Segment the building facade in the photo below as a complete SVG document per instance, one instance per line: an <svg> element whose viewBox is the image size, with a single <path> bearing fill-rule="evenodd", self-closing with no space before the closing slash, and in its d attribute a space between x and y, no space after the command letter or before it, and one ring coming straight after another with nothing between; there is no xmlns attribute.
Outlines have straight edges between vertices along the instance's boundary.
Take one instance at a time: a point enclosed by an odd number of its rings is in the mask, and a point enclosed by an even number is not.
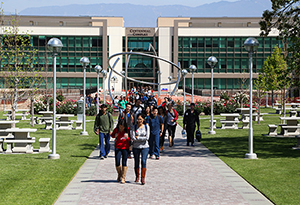
<svg viewBox="0 0 300 205"><path fill-rule="evenodd" d="M55 37L60 38L64 46L57 57L57 88L72 89L83 89L83 69L79 61L82 56L88 57L91 63L87 68L87 88L96 87L97 75L93 67L100 65L109 71L108 58L113 54L132 51L151 54L155 53L159 56L175 63L179 63L181 68L188 69L191 64L196 65L197 69L195 76L195 88L202 89L210 89L210 74L211 70L207 62L207 57L214 56L219 60L214 70L214 88L221 90L239 89L248 87L249 71L249 55L243 47L243 42L249 37L256 37L260 44L253 58L253 65L254 79L259 73L265 59L272 54L272 49L276 46L282 47L282 43L275 38L279 34L275 31L268 37L260 37L259 18L176 18L158 17L156 28L125 28L123 17L66 17L34 16L17 16L20 33L27 33L31 35L31 45L38 50L35 63L41 68L41 74L51 81L53 68L51 53L47 51L46 44L50 38ZM169 82L168 77L172 76L176 81L178 70L169 64L148 57L137 55L132 55L127 63L128 56L122 55L115 67L116 71L121 72L128 63L128 76L141 80L151 82L157 82L157 71L159 66L162 72L161 77L162 82ZM121 91L123 87L123 80L119 75L113 74L117 79L113 84L116 91ZM3 27L8 26L11 16L5 16L2 23ZM191 72L186 77L186 86L191 88ZM128 82L129 87L137 85L133 82ZM116 60L118 56L110 61L111 66ZM102 88L102 75L99 83Z"/></svg>

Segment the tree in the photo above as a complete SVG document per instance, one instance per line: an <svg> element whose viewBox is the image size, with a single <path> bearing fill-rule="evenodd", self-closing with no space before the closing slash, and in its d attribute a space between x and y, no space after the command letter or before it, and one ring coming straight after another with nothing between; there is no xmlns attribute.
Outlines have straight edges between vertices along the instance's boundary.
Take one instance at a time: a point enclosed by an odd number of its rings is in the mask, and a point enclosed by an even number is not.
<svg viewBox="0 0 300 205"><path fill-rule="evenodd" d="M273 50L273 53L266 60L263 65L261 70L261 74L265 79L266 85L266 89L268 90L272 90L272 92L275 90L280 90L282 94L281 97L281 102L280 102L283 106L283 114L285 114L285 105L286 97L285 92L288 86L290 85L291 79L290 71L287 69L287 65L283 55L282 54L282 50L280 49L276 46Z"/></svg>
<svg viewBox="0 0 300 205"><path fill-rule="evenodd" d="M39 73L41 70L36 67L35 64L36 59L35 55L37 51L32 47L30 40L30 35L26 33L19 33L18 23L17 16L11 16L11 19L4 23L9 26L3 27L2 45L1 52L1 72L4 83L10 90L9 94L10 94L12 113L12 120L15 120L15 114L17 107L17 103L24 97L29 95L33 95L35 90L36 90L43 79Z"/></svg>
<svg viewBox="0 0 300 205"><path fill-rule="evenodd" d="M272 4L272 11L266 10L263 14L262 18L263 20L259 22L261 29L261 36L267 36L272 30L277 29L279 32L279 38L285 41L289 40L289 48L287 48L288 55L286 55L286 59L288 67L288 69L292 74L292 70L296 75L300 75L300 43L299 39L300 35L300 23L299 19L300 11L299 4L300 0L271 0Z"/></svg>

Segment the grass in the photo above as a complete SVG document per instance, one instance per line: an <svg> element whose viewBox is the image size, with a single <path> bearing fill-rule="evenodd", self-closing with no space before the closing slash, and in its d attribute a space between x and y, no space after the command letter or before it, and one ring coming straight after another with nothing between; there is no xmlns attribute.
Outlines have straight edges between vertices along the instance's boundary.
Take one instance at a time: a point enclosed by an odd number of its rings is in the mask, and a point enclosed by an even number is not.
<svg viewBox="0 0 300 205"><path fill-rule="evenodd" d="M86 136L80 136L80 130L57 130L57 152L60 156L60 160L48 160L49 153L0 155L1 166L0 167L0 195L1 200L0 204L53 204L59 195L94 149L98 143L98 138L93 131L93 122L86 122L86 129L90 135ZM52 138L52 130L43 130L44 125L35 125L37 132L30 134L32 137L36 137L36 143L32 146L36 149L40 148L38 140L40 138L48 137ZM16 127L23 128L30 128L29 121L21 121L15 125ZM87 117L87 120L94 120L95 117Z"/></svg>
<svg viewBox="0 0 300 205"><path fill-rule="evenodd" d="M296 145L296 138L283 138L267 137L262 135L268 133L268 124L280 124L279 115L271 114L273 115L264 115L264 120L259 125L257 122L253 122L253 136L254 142L253 149L259 159L255 160L244 159L245 154L248 153L248 130L244 130L240 129L236 130L226 130L216 129L216 135L211 135L207 134L210 126L208 116L202 117L201 121L202 143L228 165L268 198L275 204L299 204L300 196L298 192L300 177L299 167L300 167L300 150L293 150L292 147ZM268 113L275 112L271 108L262 109L262 113ZM218 119L217 127L222 127ZM220 118L219 116L215 116L216 118ZM241 122L238 126L241 127Z"/></svg>
<svg viewBox="0 0 300 205"><path fill-rule="evenodd" d="M268 133L268 124L280 124L279 115L264 115L264 120L260 125L253 121L254 131L254 153L258 155L258 160L248 160L244 159L245 154L248 153L248 130L215 130L217 135L208 135L209 127L209 116L201 116L201 120L202 143L218 156L227 164L267 197L275 204L298 204L300 200L300 196L298 193L298 183L300 180L300 151L291 149L296 145L296 138L274 138L262 136ZM53 204L57 198L96 146L98 143L98 138L93 132L93 122L86 122L86 129L90 136L80 136L80 130L65 131L63 130L57 130L57 152L60 156L60 160L47 160L49 153L33 154L24 154L0 155L0 159L1 163L0 168L0 190L1 204L13 205L18 204ZM37 131L30 135L37 138L33 148L39 148L38 138L52 137L52 131L42 129L45 125L36 125ZM30 128L29 121L20 121L16 126L20 128ZM217 127L222 126L219 122L220 116L214 116L217 121ZM264 113L275 112L271 109L262 109ZM95 117L87 117L87 120L94 120ZM179 120L180 125L183 120Z"/></svg>

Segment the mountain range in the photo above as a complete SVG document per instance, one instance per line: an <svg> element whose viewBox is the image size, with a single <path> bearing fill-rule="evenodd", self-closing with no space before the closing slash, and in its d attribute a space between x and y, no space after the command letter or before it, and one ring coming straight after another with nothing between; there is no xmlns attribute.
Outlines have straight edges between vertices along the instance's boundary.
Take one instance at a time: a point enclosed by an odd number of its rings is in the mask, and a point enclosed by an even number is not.
<svg viewBox="0 0 300 205"><path fill-rule="evenodd" d="M125 27L156 27L156 21L158 17L261 17L264 10L271 9L271 4L270 0L241 0L233 2L223 1L193 7L178 5L152 6L136 5L127 3L123 4L110 3L104 4L96 4L84 5L74 4L63 6L28 7L20 12L20 15L56 16L106 16L104 17L116 16L123 17L125 22L124 21Z"/></svg>

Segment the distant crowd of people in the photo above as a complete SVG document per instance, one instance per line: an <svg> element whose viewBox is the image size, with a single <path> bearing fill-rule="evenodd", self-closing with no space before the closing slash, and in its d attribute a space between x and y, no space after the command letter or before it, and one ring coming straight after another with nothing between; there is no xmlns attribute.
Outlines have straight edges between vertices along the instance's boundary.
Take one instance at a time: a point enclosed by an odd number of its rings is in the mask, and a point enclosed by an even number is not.
<svg viewBox="0 0 300 205"><path fill-rule="evenodd" d="M127 159L134 157L135 182L140 182L145 185L145 179L147 168L147 158L159 160L161 152L164 152L164 145L166 134L168 134L169 147L173 147L178 117L178 113L174 107L174 102L171 97L165 97L164 102L157 106L156 99L152 96L152 92L149 88L138 87L137 89L131 88L131 95L128 103L124 95L114 99L114 106L118 106L120 112L118 118L118 122L116 128L114 126L111 114L106 111L107 105L102 103L101 109L95 120L94 127L94 132L99 136L100 154L99 153L100 160L104 160L110 152L110 137L115 138L115 164L118 176L117 177L117 182L125 183L125 179L127 171ZM187 146L194 146L194 134L196 126L199 131L199 113L194 109L196 105L192 103L190 107L184 114L183 127L187 132Z"/></svg>

